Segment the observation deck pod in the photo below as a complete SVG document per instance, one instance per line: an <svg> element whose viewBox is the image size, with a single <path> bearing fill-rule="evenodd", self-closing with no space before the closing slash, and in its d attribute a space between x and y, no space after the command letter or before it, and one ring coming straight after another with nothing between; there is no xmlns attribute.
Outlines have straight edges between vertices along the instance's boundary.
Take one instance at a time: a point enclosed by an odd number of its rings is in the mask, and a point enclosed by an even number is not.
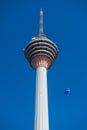
<svg viewBox="0 0 87 130"><path fill-rule="evenodd" d="M25 56L32 67L35 69L39 66L43 66L47 68L48 69L51 67L57 56L59 51L58 50L57 46L43 34L41 34L36 37L32 38L32 39L26 47L25 46L24 52Z"/></svg>

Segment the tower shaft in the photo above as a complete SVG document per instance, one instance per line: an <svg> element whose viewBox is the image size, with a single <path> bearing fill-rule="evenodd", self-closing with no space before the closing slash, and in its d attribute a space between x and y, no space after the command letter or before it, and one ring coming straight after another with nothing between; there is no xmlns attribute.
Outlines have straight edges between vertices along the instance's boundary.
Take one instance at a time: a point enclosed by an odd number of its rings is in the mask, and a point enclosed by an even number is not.
<svg viewBox="0 0 87 130"><path fill-rule="evenodd" d="M48 104L47 89L47 71L45 67L41 66L39 66L36 70L36 94L35 109L35 130L49 130L49 126L48 111Z"/></svg>

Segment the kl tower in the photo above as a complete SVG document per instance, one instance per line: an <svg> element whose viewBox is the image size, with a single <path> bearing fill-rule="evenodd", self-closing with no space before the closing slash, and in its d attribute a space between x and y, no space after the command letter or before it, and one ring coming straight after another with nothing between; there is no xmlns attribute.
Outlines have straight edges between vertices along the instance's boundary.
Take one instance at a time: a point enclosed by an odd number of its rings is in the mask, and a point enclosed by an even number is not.
<svg viewBox="0 0 87 130"><path fill-rule="evenodd" d="M48 103L47 86L47 70L50 69L56 58L58 54L58 49L54 42L53 42L44 35L43 30L43 12L41 8L40 15L40 20L39 35L33 38L32 39L29 43L24 49L24 53L26 58L30 64L33 69L36 69L36 90L35 107L35 130L49 130L49 124L48 107Z"/></svg>

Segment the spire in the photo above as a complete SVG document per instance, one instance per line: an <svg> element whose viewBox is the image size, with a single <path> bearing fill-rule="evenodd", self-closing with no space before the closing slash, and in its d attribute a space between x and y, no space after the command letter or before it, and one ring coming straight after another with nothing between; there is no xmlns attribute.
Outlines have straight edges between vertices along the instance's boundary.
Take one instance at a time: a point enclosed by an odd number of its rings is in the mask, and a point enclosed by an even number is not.
<svg viewBox="0 0 87 130"><path fill-rule="evenodd" d="M43 34L43 12L41 7L40 14L40 25L39 30L39 34Z"/></svg>

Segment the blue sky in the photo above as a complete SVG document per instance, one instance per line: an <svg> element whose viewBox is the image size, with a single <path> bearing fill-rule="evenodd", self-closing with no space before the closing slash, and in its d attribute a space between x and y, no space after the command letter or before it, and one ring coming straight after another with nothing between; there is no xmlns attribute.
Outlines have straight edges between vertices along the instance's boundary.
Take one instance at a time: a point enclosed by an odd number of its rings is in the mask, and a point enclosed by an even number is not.
<svg viewBox="0 0 87 130"><path fill-rule="evenodd" d="M22 50L31 39L34 36L38 35L39 29L39 12L41 7L43 8L44 16L44 32L48 38L49 38L57 44L60 51L57 59L52 67L48 72L48 88L49 110L49 114L50 130L87 130L87 4L86 0L75 1L67 0L43 0L45 1L40 0L36 1L32 0L0 0L0 130L34 130L34 119L35 85L35 71L29 65L26 59ZM64 93L65 88L71 88L71 95L67 97Z"/></svg>

